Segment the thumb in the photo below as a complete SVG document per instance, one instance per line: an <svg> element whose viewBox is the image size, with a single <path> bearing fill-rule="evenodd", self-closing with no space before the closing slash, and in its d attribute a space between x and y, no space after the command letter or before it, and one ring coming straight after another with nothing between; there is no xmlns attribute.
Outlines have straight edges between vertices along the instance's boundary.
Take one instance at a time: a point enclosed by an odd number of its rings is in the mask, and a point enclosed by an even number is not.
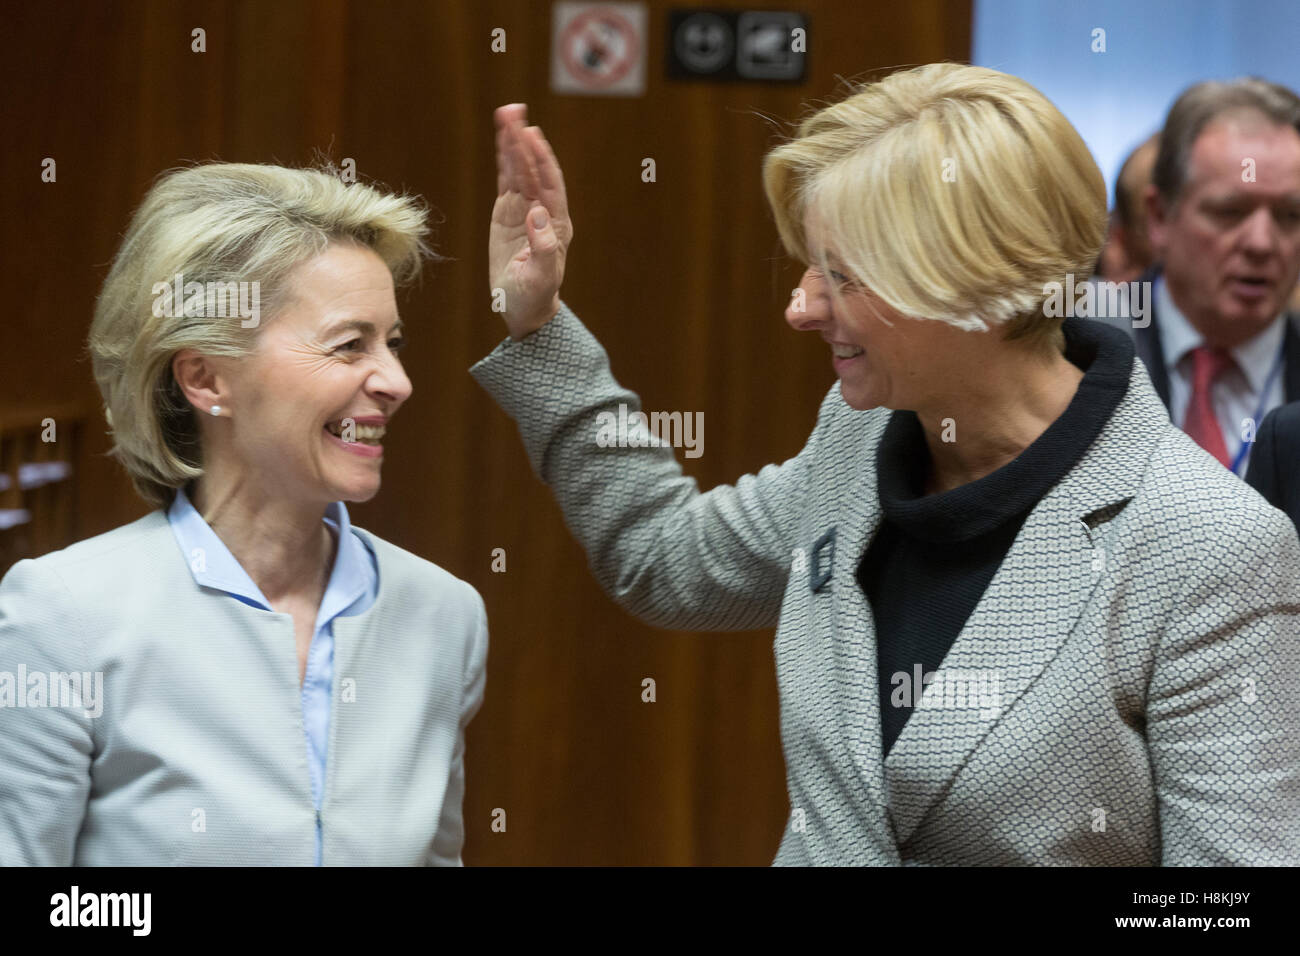
<svg viewBox="0 0 1300 956"><path fill-rule="evenodd" d="M530 247L533 255L546 259L553 257L558 249L559 241L546 210L543 206L537 205L528 213L528 231Z"/></svg>

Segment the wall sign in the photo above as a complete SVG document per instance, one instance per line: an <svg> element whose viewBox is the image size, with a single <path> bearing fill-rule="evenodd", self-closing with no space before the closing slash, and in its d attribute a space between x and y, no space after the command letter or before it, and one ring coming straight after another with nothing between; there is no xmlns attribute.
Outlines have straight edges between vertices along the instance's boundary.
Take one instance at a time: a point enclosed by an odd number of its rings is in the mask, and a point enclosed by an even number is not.
<svg viewBox="0 0 1300 956"><path fill-rule="evenodd" d="M807 18L802 14L784 11L709 10L671 10L668 21L667 74L670 78L786 82L801 82L805 75L807 50Z"/></svg>
<svg viewBox="0 0 1300 956"><path fill-rule="evenodd" d="M553 92L574 94L638 96L645 92L646 9L644 3L613 3L559 2L553 5L551 80Z"/></svg>

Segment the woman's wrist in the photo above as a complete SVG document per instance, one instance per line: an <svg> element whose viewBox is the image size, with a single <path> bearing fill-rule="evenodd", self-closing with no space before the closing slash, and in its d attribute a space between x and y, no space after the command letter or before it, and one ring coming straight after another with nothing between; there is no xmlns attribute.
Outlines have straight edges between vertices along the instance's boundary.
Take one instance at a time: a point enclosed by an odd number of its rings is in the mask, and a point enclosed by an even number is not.
<svg viewBox="0 0 1300 956"><path fill-rule="evenodd" d="M561 301L557 291L551 302L537 317L521 323L513 323L510 332L511 338L516 341L520 341L545 326L559 313Z"/></svg>

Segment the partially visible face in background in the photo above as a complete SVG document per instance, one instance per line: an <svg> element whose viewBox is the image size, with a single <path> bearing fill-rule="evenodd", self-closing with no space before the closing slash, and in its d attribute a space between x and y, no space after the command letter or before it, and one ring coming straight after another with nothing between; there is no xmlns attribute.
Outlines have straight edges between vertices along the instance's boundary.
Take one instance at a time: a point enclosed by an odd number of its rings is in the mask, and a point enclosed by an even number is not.
<svg viewBox="0 0 1300 956"><path fill-rule="evenodd" d="M1259 334L1282 312L1300 274L1300 135L1292 127L1275 124L1255 112L1226 115L1207 124L1192 146L1186 184L1172 208L1167 208L1153 186L1148 189L1149 231L1157 256L1163 260L1165 277L1176 306L1212 345L1230 348Z"/></svg>

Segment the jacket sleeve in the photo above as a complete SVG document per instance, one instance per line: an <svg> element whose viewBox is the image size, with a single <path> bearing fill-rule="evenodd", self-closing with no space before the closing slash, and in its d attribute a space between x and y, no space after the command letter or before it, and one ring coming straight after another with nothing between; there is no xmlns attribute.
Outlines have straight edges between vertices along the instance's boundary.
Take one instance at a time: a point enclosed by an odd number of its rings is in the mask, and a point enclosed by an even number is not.
<svg viewBox="0 0 1300 956"><path fill-rule="evenodd" d="M64 706L57 677L51 686L50 674L89 674L83 634L71 606L71 596L55 572L38 561L21 560L0 580L0 866L26 865L69 866L74 862L76 841L86 812L93 750L92 717L79 698Z"/></svg>
<svg viewBox="0 0 1300 956"><path fill-rule="evenodd" d="M463 803L465 784L464 762L467 726L480 709L484 698L488 633L485 605L477 590L466 584L476 608L471 643L466 656L461 713L439 824L429 865L440 866L463 866L462 853L464 838Z"/></svg>
<svg viewBox="0 0 1300 956"><path fill-rule="evenodd" d="M1260 509L1246 524L1223 522L1221 538L1204 551L1201 565L1212 573L1197 577L1175 605L1177 617L1164 631L1148 690L1147 717L1148 742L1158 795L1164 865L1300 865L1300 646L1300 545L1294 528L1282 513Z"/></svg>
<svg viewBox="0 0 1300 956"><path fill-rule="evenodd" d="M647 431L628 429L625 442L618 441L618 425L642 410L638 396L613 379L604 349L565 304L555 318L523 340L507 340L469 371L516 422L534 472L552 489L570 530L587 552L591 571L608 594L631 613L653 625L692 630L744 630L775 625L792 560L799 510L807 495L807 469L818 432L797 457L701 494L694 479L684 475L670 447L646 440Z"/></svg>

